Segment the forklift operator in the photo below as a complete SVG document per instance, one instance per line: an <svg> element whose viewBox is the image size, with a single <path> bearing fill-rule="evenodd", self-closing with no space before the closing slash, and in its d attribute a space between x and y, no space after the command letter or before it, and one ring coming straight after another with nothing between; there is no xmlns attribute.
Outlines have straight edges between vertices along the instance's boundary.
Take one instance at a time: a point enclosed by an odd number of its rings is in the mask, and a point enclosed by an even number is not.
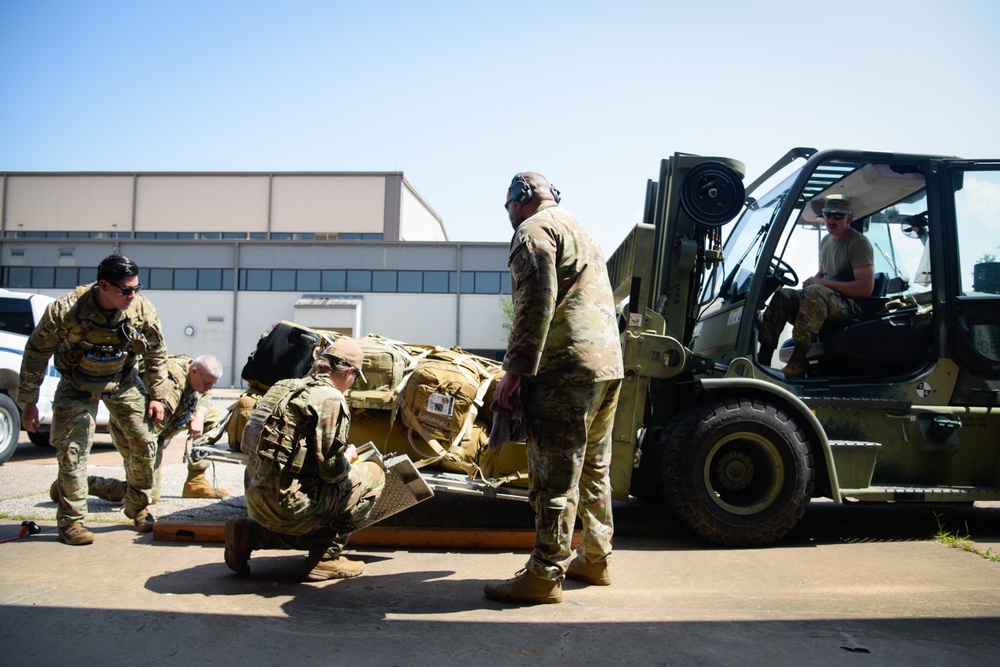
<svg viewBox="0 0 1000 667"><path fill-rule="evenodd" d="M758 361L763 365L770 365L781 332L786 322L793 324L792 336L795 346L788 363L783 370L786 378L800 378L806 375L807 365L806 354L825 321L843 321L857 318L861 315L860 306L851 298L871 296L874 285L874 255L872 246L865 236L851 227L853 219L850 200L844 195L827 196L822 211L828 235L821 240L819 254L819 270L815 275L803 280L803 289L783 288L775 294L765 312L759 337Z"/></svg>

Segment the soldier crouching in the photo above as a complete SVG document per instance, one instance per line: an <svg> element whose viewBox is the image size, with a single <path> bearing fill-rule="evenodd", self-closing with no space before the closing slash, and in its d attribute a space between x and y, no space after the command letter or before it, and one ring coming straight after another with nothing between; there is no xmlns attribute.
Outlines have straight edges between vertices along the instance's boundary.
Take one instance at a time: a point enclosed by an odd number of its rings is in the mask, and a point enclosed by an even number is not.
<svg viewBox="0 0 1000 667"><path fill-rule="evenodd" d="M250 417L241 438L241 449L248 455L246 499L249 516L228 520L225 529L225 560L230 569L242 575L250 574L249 561L253 549L295 549L309 552L303 565L304 578L315 581L356 576L363 571L364 563L341 556L351 532L368 517L385 484L384 471L374 463L359 461L355 446L349 443L350 412L343 394L362 375L363 351L353 340L341 338L323 350L316 359L312 372L307 378L282 380L270 388Z"/></svg>

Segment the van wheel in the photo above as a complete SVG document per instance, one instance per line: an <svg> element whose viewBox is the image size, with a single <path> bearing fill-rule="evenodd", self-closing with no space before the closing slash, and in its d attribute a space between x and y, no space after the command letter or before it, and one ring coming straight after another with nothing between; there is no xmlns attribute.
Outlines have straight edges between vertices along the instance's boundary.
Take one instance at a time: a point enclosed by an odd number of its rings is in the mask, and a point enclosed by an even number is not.
<svg viewBox="0 0 1000 667"><path fill-rule="evenodd" d="M813 457L803 430L783 409L764 400L745 398L730 398L696 406L678 422L665 446L659 449L657 471L668 506L696 533L718 544L736 547L752 547L771 543L786 534L802 517L812 495L815 476Z"/></svg>
<svg viewBox="0 0 1000 667"><path fill-rule="evenodd" d="M21 427L19 409L10 397L5 394L0 393L0 464L4 463L11 458L18 445L18 439Z"/></svg>

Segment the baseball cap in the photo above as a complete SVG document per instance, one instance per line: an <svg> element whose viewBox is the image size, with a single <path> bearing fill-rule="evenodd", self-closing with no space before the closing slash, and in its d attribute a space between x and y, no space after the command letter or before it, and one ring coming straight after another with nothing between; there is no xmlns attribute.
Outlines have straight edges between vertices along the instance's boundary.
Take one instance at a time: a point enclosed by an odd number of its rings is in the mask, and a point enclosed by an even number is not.
<svg viewBox="0 0 1000 667"><path fill-rule="evenodd" d="M358 374L362 381L367 382L362 370L364 359L364 352L356 342L352 339L344 337L345 338L339 338L333 343L322 350L319 355L335 360L340 360L346 362L357 370Z"/></svg>
<svg viewBox="0 0 1000 667"><path fill-rule="evenodd" d="M822 213L840 213L851 214L851 206L850 199L844 195L836 194L838 195L831 195L825 198Z"/></svg>

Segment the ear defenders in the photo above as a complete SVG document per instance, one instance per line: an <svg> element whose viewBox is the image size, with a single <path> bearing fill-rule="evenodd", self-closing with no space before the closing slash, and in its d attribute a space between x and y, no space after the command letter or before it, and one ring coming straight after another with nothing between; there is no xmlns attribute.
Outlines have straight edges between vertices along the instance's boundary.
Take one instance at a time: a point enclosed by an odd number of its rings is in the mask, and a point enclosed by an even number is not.
<svg viewBox="0 0 1000 667"><path fill-rule="evenodd" d="M526 204L533 198L534 194L533 189L519 172L512 180L508 190L509 200L521 204ZM557 204L561 201L561 192L549 183L550 190Z"/></svg>

